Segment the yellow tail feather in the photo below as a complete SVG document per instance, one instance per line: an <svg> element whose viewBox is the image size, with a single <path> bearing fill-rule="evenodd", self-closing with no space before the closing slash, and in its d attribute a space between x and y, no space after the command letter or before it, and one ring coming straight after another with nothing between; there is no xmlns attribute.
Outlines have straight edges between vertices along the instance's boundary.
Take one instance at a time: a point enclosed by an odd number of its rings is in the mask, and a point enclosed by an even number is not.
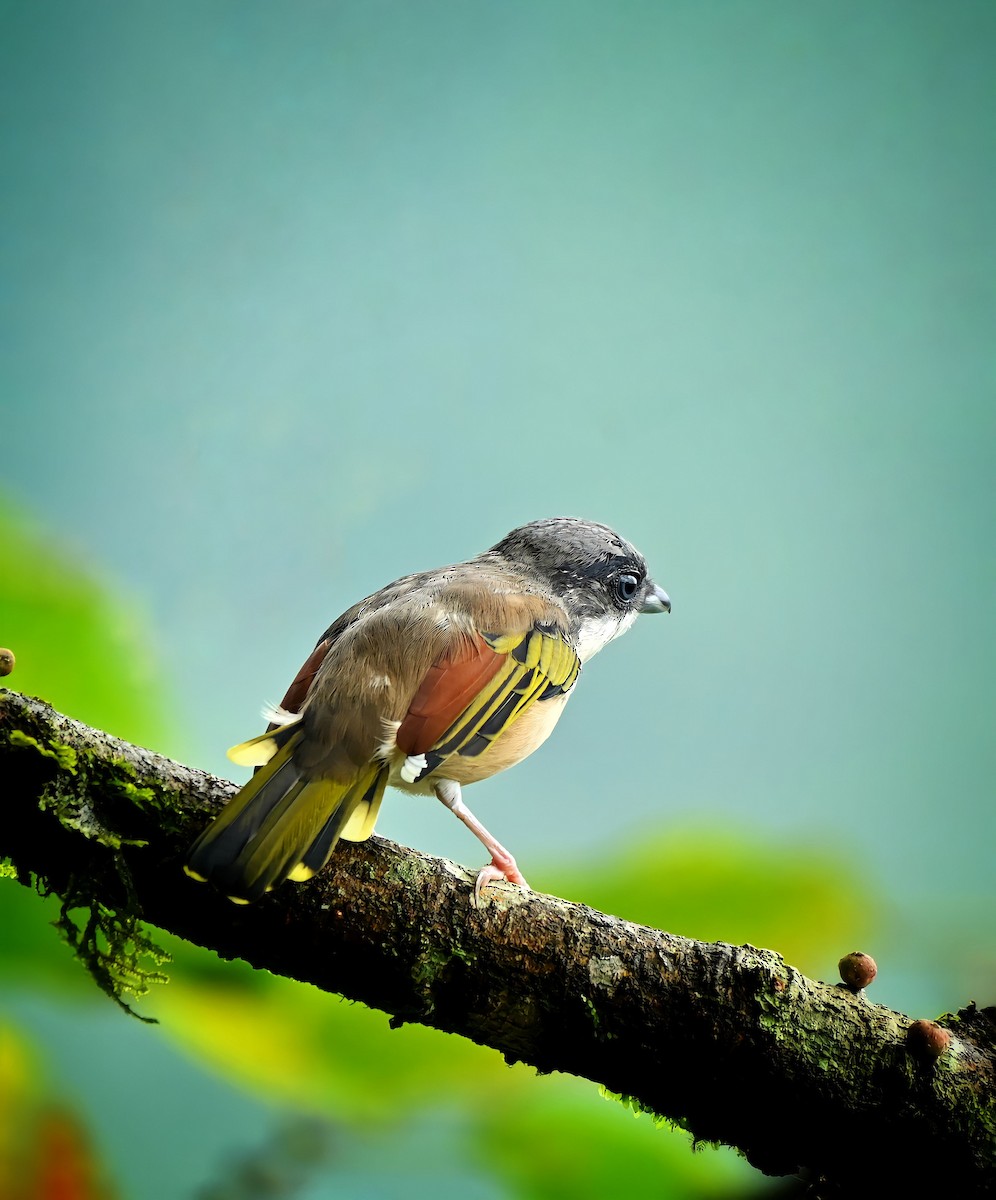
<svg viewBox="0 0 996 1200"><path fill-rule="evenodd" d="M273 735L275 731L269 731L230 748L227 752L227 756L232 762L242 766L262 766L268 764L278 749L278 743Z"/></svg>

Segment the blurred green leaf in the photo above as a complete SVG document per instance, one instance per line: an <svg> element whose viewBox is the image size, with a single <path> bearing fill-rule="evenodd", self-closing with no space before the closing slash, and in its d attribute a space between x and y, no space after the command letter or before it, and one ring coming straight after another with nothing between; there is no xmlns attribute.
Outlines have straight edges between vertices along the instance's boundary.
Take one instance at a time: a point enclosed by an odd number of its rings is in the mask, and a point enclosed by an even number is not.
<svg viewBox="0 0 996 1200"><path fill-rule="evenodd" d="M39 696L71 716L140 744L162 748L169 736L162 685L154 668L150 634L144 633L133 602L117 596L66 549L0 497L0 540L4 546L4 575L0 598L0 643L15 652L15 670L2 681L6 687ZM22 981L31 977L55 986L92 989L92 983L51 925L60 917L57 898L44 900L12 881L0 880L0 967Z"/></svg>
<svg viewBox="0 0 996 1200"><path fill-rule="evenodd" d="M424 1107L430 1096L461 1097L473 1105L476 1096L517 1088L534 1073L527 1067L509 1068L497 1053L465 1040L414 1024L391 1030L388 1015L239 963L226 964L225 976L211 981L197 959L215 956L171 938L164 942L173 955L170 986L157 990L141 1008L160 1019L159 1029L217 1072L262 1095L342 1118L380 1122L403 1118L412 1107Z"/></svg>
<svg viewBox="0 0 996 1200"><path fill-rule="evenodd" d="M508 1183L513 1194L523 1200L601 1200L606 1196L677 1195L687 1199L748 1194L757 1179L756 1173L730 1149L707 1146L692 1154L690 1135L631 1112L576 1080L556 1076L538 1080L512 1103L491 1103L480 1118L477 1149L492 1171Z"/></svg>
<svg viewBox="0 0 996 1200"><path fill-rule="evenodd" d="M37 528L9 502L0 497L0 538L4 547L3 584L0 594L0 645L10 648L17 658L14 672L2 681L6 687L43 698L64 713L139 744L161 749L167 740L168 728L162 683L156 672L151 638L138 614L135 598L112 594L74 554Z"/></svg>
<svg viewBox="0 0 996 1200"><path fill-rule="evenodd" d="M57 896L43 897L13 880L1 879L0 884L0 979L41 984L63 994L71 990L92 996L96 991L92 980L69 951L54 926L60 915L61 902Z"/></svg>
<svg viewBox="0 0 996 1200"><path fill-rule="evenodd" d="M707 828L667 832L656 830L637 831L617 848L609 849L595 862L558 863L542 874L550 891L621 917L699 940L747 943L775 950L809 975L834 970L840 955L872 939L879 907L863 882L851 875L842 856L817 853L804 843L768 842L724 829Z"/></svg>

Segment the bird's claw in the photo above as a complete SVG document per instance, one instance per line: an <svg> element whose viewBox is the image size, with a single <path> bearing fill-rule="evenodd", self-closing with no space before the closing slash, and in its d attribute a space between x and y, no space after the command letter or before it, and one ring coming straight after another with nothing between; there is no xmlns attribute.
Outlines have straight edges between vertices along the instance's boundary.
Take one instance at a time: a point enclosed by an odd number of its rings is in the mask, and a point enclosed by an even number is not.
<svg viewBox="0 0 996 1200"><path fill-rule="evenodd" d="M514 858L506 852L504 856L497 854L493 855L492 862L479 871L474 888L474 897L475 905L480 906L482 890L494 881L503 880L527 889L529 885L519 870Z"/></svg>

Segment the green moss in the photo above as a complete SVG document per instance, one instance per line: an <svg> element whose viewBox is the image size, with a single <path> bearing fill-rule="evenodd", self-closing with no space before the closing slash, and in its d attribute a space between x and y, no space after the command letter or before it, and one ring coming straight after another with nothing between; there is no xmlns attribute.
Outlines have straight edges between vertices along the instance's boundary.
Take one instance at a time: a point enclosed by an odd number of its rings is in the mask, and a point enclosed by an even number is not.
<svg viewBox="0 0 996 1200"><path fill-rule="evenodd" d="M127 905L113 909L88 891L88 880L75 880L71 890L61 897L62 905L55 927L100 988L123 1009L145 1023L155 1023L154 1019L137 1014L126 1001L126 996L139 998L147 994L153 984L167 982L168 977L160 968L170 961L170 955L145 934L135 909L130 874L119 856L115 855L118 873L128 892ZM81 910L87 914L80 923L72 915Z"/></svg>
<svg viewBox="0 0 996 1200"><path fill-rule="evenodd" d="M117 781L117 787L120 792L140 808L154 804L156 800L156 795L153 789L136 785L127 781Z"/></svg>
<svg viewBox="0 0 996 1200"><path fill-rule="evenodd" d="M454 963L470 964L474 963L474 956L459 947L446 948L432 947L425 950L416 960L411 971L411 979L417 991L422 997L425 1003L425 1014L432 1013L435 1003L434 994L437 983L446 977L453 968Z"/></svg>
<svg viewBox="0 0 996 1200"><path fill-rule="evenodd" d="M153 984L167 981L161 968L170 958L144 931L140 918L140 909L128 868L120 852L123 846L145 846L145 839L125 836L116 820L106 814L100 802L101 795L117 794L142 811L155 806L158 797L154 789L137 784L135 768L125 760L105 760L43 735L33 736L14 728L7 735L10 745L31 750L55 762L61 771L43 787L38 807L51 813L64 828L105 846L110 856L89 859L96 864L92 874L77 873L58 891L39 885L44 894L57 894L61 902L60 916L54 926L101 989L121 1007L135 1015L125 998L144 996ZM116 894L124 896L120 904L111 907L102 897Z"/></svg>
<svg viewBox="0 0 996 1200"><path fill-rule="evenodd" d="M420 990L431 990L435 983L449 969L453 962L471 964L475 960L471 954L457 947L450 949L437 948L424 952L415 962L411 976L413 981Z"/></svg>
<svg viewBox="0 0 996 1200"><path fill-rule="evenodd" d="M619 1104L633 1113L634 1117L648 1116L656 1126L667 1126L690 1132L680 1119L666 1118L633 1096L612 1092L600 1085L598 1089L600 1095L604 1098Z"/></svg>
<svg viewBox="0 0 996 1200"><path fill-rule="evenodd" d="M170 955L148 936L141 922L141 910L127 865L120 851L121 844L143 844L136 839L125 839L105 832L101 840L112 852L111 865L106 872L94 876L78 875L73 877L68 888L59 894L62 904L56 927L75 955L101 989L123 1009L146 1023L153 1021L134 1012L125 997L142 998L152 985L167 982L168 976L160 969L170 961ZM125 893L122 902L112 906L101 899L111 891ZM113 880L106 878L113 871Z"/></svg>
<svg viewBox="0 0 996 1200"><path fill-rule="evenodd" d="M407 885L416 883L428 875L434 874L432 868L415 855L403 855L395 859L391 864L387 873L387 878ZM371 875L375 874L371 865Z"/></svg>
<svg viewBox="0 0 996 1200"><path fill-rule="evenodd" d="M601 1021L596 1007L593 1001L587 995L581 995L581 999L587 1010L591 1019L592 1025L596 1032L600 1032Z"/></svg>
<svg viewBox="0 0 996 1200"><path fill-rule="evenodd" d="M38 740L18 729L13 729L9 735L9 743L13 746L18 746L24 748L33 748L38 753L55 761L60 768L75 775L77 766L77 752L74 748L54 740L47 747L42 745Z"/></svg>
<svg viewBox="0 0 996 1200"><path fill-rule="evenodd" d="M102 761L101 766L107 770L107 784L123 797L145 812L150 808L159 811L157 792L151 787L139 786L136 781L137 775L134 765L126 759L113 757ZM144 844L138 843L128 842L128 844Z"/></svg>
<svg viewBox="0 0 996 1200"><path fill-rule="evenodd" d="M89 804L73 793L55 789L48 789L40 801L40 809L51 811L64 828L80 833L112 850L120 850L122 846L129 845L141 846L147 844L146 840L123 836L103 822Z"/></svg>

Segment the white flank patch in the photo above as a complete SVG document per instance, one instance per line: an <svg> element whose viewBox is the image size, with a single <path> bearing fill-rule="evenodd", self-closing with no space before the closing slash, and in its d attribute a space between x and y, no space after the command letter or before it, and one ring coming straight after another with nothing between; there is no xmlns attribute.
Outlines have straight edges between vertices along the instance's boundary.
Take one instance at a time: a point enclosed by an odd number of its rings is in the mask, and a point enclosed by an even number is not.
<svg viewBox="0 0 996 1200"><path fill-rule="evenodd" d="M383 720L382 724L383 732L381 741L375 753L374 757L383 761L389 761L398 750L395 738L402 722L398 721Z"/></svg>
<svg viewBox="0 0 996 1200"><path fill-rule="evenodd" d="M400 778L404 781L410 783L415 783L419 776L427 768L427 760L425 754L409 755L402 765L400 772Z"/></svg>
<svg viewBox="0 0 996 1200"><path fill-rule="evenodd" d="M372 674L370 677L370 686L373 688L383 689L391 686L392 682L391 678L385 674Z"/></svg>
<svg viewBox="0 0 996 1200"><path fill-rule="evenodd" d="M303 714L290 711L279 705L271 704L265 704L261 711L262 718L271 724L282 726L290 725L301 720Z"/></svg>

